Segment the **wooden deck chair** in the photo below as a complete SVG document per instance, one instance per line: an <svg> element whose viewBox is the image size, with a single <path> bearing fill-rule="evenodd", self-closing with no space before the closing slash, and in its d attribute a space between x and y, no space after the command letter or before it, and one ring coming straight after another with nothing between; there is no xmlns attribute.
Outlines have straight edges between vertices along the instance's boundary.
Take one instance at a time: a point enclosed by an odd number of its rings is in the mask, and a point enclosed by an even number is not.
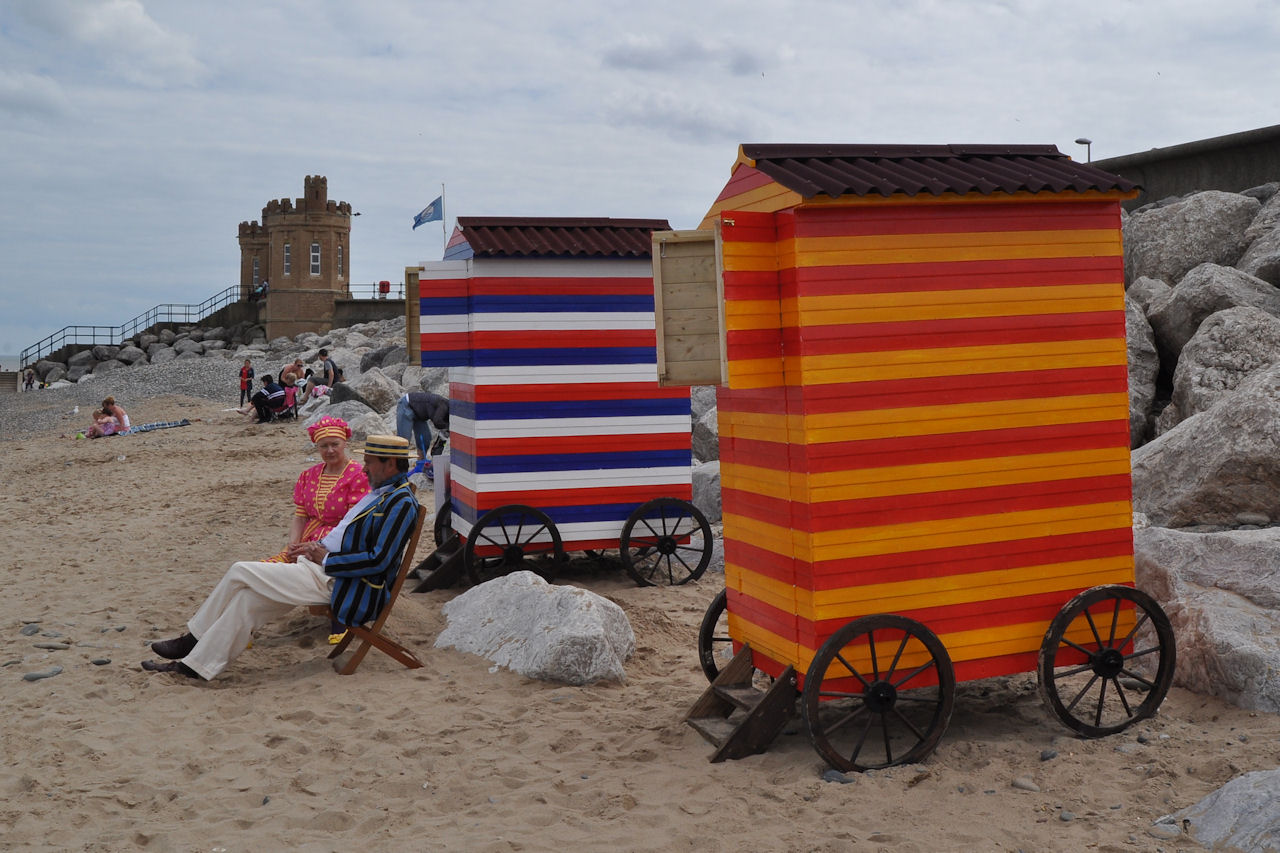
<svg viewBox="0 0 1280 853"><path fill-rule="evenodd" d="M350 626L342 640L334 646L328 657L333 660L344 652L354 638L361 643L347 661L334 661L334 668L339 674L350 675L355 671L371 647L375 647L408 668L421 668L424 664L406 648L382 634L382 629L399 595L402 586L412 567L412 557L427 514L424 508L419 507L418 517L413 530L406 543L387 603L373 623L367 626ZM311 605L308 612L330 619L334 618L329 605Z"/></svg>

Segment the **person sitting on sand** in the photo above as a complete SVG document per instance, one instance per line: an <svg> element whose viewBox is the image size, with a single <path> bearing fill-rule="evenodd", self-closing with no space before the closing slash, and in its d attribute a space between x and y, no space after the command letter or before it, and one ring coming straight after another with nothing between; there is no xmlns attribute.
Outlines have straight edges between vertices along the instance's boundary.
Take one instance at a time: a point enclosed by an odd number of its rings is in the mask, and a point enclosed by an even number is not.
<svg viewBox="0 0 1280 853"><path fill-rule="evenodd" d="M129 417L123 407L117 404L113 396L108 396L102 402L102 412L115 418L118 425L118 431L123 432L128 431L131 426Z"/></svg>
<svg viewBox="0 0 1280 853"><path fill-rule="evenodd" d="M235 409L239 413L247 415L253 414L254 422L265 422L270 420L274 409L279 408L286 396L284 390L269 373L262 377L262 387L251 396L249 405Z"/></svg>
<svg viewBox="0 0 1280 853"><path fill-rule="evenodd" d="M292 362L284 366L281 371L279 383L285 387L292 387L297 385L298 379L302 376L304 368L304 363L301 358L297 358Z"/></svg>
<svg viewBox="0 0 1280 853"><path fill-rule="evenodd" d="M360 625L375 619L387 602L400 555L414 529L420 508L408 484L409 442L396 436L370 435L364 446L364 470L371 491L345 513L340 522L320 541L295 543L285 551L293 562L279 563L245 561L234 563L188 623L188 634L151 644L152 650L166 662L144 661L141 666L147 671L171 673L191 678L213 679L247 647L255 630L299 605L329 604L336 618L345 625Z"/></svg>
<svg viewBox="0 0 1280 853"><path fill-rule="evenodd" d="M326 415L306 429L323 462L303 471L294 486L293 499L295 508L285 547L278 553L263 562L293 562L288 553L290 548L301 543L321 540L338 524L347 511L369 492L369 484L360 463L348 458L346 448L352 431L344 420ZM346 627L334 623L329 638L330 645L340 642Z"/></svg>
<svg viewBox="0 0 1280 853"><path fill-rule="evenodd" d="M119 423L115 417L107 414L101 409L96 409L92 414L93 423L85 433L87 437L91 439L113 435L119 431Z"/></svg>

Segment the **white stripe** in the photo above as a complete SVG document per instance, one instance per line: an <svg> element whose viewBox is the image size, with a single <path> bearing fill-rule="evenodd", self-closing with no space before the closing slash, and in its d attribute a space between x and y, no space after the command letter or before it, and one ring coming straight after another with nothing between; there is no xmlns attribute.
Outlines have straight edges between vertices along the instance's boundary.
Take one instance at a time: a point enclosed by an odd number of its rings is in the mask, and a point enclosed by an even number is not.
<svg viewBox="0 0 1280 853"><path fill-rule="evenodd" d="M466 260L423 262L419 268L419 283L425 282L429 284L429 280L451 280L464 279L470 277L470 261ZM432 296L428 288L427 296Z"/></svg>
<svg viewBox="0 0 1280 853"><path fill-rule="evenodd" d="M578 522L555 526L559 534L565 551L576 551L575 544L601 540L612 540L612 548L619 548L622 530L625 525L625 520L612 521ZM464 537L468 537L473 526L455 512L451 518L452 529ZM539 542L551 542L550 532L544 532L526 541Z"/></svg>
<svg viewBox="0 0 1280 853"><path fill-rule="evenodd" d="M488 420L478 421L453 414L450 419L451 432L480 439L499 438L527 438L564 436L680 434L691 432L691 416L682 414L678 415L585 418Z"/></svg>
<svg viewBox="0 0 1280 853"><path fill-rule="evenodd" d="M568 329L579 330L640 329L654 329L654 312L542 312L499 312L498 313L478 312L471 314L472 329L476 331L538 331Z"/></svg>
<svg viewBox="0 0 1280 853"><path fill-rule="evenodd" d="M648 486L688 486L691 482L691 467L683 466L644 468L625 468L566 471L512 472L476 475L464 469L455 463L451 468L452 483L481 495L496 492L521 491L529 493L594 488ZM529 501L521 500L513 502L535 504ZM595 505L591 502L575 505Z"/></svg>
<svg viewBox="0 0 1280 853"><path fill-rule="evenodd" d="M507 258L481 258L472 258L472 274L475 278L494 277L537 277L573 279L590 277L601 278L641 278L652 279L653 271L652 261L648 258L638 259L602 259L575 258L571 259Z"/></svg>
<svg viewBox="0 0 1280 853"><path fill-rule="evenodd" d="M470 385L510 385L627 382L657 382L656 362L633 364L542 365L462 366L450 368L450 381Z"/></svg>
<svg viewBox="0 0 1280 853"><path fill-rule="evenodd" d="M463 313L459 314L445 314L421 315L419 327L421 334L460 333L469 331L469 315Z"/></svg>

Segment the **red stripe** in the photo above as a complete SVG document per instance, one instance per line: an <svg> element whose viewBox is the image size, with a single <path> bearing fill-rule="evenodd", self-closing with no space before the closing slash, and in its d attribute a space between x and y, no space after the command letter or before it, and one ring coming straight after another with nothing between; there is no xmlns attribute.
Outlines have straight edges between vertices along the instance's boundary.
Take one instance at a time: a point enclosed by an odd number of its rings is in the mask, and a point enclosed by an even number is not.
<svg viewBox="0 0 1280 853"><path fill-rule="evenodd" d="M539 331L529 330L499 331L471 331L472 348L478 349L588 348L593 347L652 347L656 345L656 332L651 329L610 329L606 330Z"/></svg>
<svg viewBox="0 0 1280 853"><path fill-rule="evenodd" d="M470 349L470 332L435 333L423 332L420 336L420 351L441 351L464 350Z"/></svg>
<svg viewBox="0 0 1280 853"><path fill-rule="evenodd" d="M741 164L734 171L730 179L716 199L717 203L773 182L771 178L758 170L745 164Z"/></svg>
<svg viewBox="0 0 1280 853"><path fill-rule="evenodd" d="M454 448L474 456L490 457L510 455L562 454L588 451L595 452L658 450L687 450L690 445L690 437L688 432L629 435L565 436L477 439L454 431L451 441Z"/></svg>
<svg viewBox="0 0 1280 853"><path fill-rule="evenodd" d="M466 399L475 402L501 402L563 400L599 400L674 399L688 396L688 389L684 387L661 387L655 382L608 382L604 383L560 383L529 385L495 385L469 386L472 390Z"/></svg>
<svg viewBox="0 0 1280 853"><path fill-rule="evenodd" d="M868 207L813 208L798 211L794 231L796 237L826 237L894 235L944 233L973 233L1086 229L1095 230L1120 229L1119 204L1109 201L1052 205L1037 203L1014 203L994 205L927 205Z"/></svg>
<svg viewBox="0 0 1280 853"><path fill-rule="evenodd" d="M638 505L654 498L669 497L691 500L691 484L658 484L641 486L585 488L550 490L487 491L480 495L454 481L451 485L451 497L462 504L474 508L480 513L499 507L514 504L524 504L544 511L557 507L577 507L632 503Z"/></svg>
<svg viewBox="0 0 1280 853"><path fill-rule="evenodd" d="M923 548L909 552L863 556L810 563L726 537L724 547L726 561L787 584L815 591L859 587L863 585L947 577L979 572L994 571L1118 556L1131 556L1133 552L1131 527L998 542L938 548Z"/></svg>
<svg viewBox="0 0 1280 853"><path fill-rule="evenodd" d="M564 276L550 277L475 277L470 279L471 284L470 293L474 295L585 295L601 294L612 295L651 295L653 291L651 274L623 277L573 277L570 273Z"/></svg>
<svg viewBox="0 0 1280 853"><path fill-rule="evenodd" d="M814 296L864 293L890 293L1071 285L1078 284L1119 283L1123 281L1123 260L1118 256L930 262L903 264L877 264L787 268L777 273L784 279L793 278L799 295ZM732 298L728 283L731 274L726 272L726 299Z"/></svg>

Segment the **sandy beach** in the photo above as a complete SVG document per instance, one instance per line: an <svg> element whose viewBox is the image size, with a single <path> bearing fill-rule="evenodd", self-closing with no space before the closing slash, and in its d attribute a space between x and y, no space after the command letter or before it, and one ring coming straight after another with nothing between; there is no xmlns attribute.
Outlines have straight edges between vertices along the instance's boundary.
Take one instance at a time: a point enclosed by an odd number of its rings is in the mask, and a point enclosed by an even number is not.
<svg viewBox="0 0 1280 853"><path fill-rule="evenodd" d="M190 418L193 426L94 441L70 439L81 422L1 441L0 574L8 583L3 607L3 752L0 848L16 850L154 851L401 850L1109 851L1202 849L1193 840L1151 835L1153 819L1193 803L1239 773L1280 765L1280 720L1175 688L1156 717L1108 740L1077 740L1042 708L1032 674L962 684L949 731L928 761L832 783L796 720L765 754L726 764L709 764L712 748L681 720L706 685L696 658L697 625L724 577L711 574L688 587L636 589L622 571L576 564L561 578L609 597L625 609L638 639L625 684L572 687L529 680L466 653L432 648L444 622L440 606L461 590L403 596L389 622L390 632L417 650L427 666L410 672L375 652L352 677L337 676L325 659L327 625L301 611L261 631L252 648L212 683L142 672L148 642L176 634L231 561L272 554L285 539L293 480L316 455L297 424L254 426L207 399L158 397L129 405L135 423ZM56 666L61 674L33 682L22 676ZM68 644L67 649L39 649L36 642Z"/></svg>

